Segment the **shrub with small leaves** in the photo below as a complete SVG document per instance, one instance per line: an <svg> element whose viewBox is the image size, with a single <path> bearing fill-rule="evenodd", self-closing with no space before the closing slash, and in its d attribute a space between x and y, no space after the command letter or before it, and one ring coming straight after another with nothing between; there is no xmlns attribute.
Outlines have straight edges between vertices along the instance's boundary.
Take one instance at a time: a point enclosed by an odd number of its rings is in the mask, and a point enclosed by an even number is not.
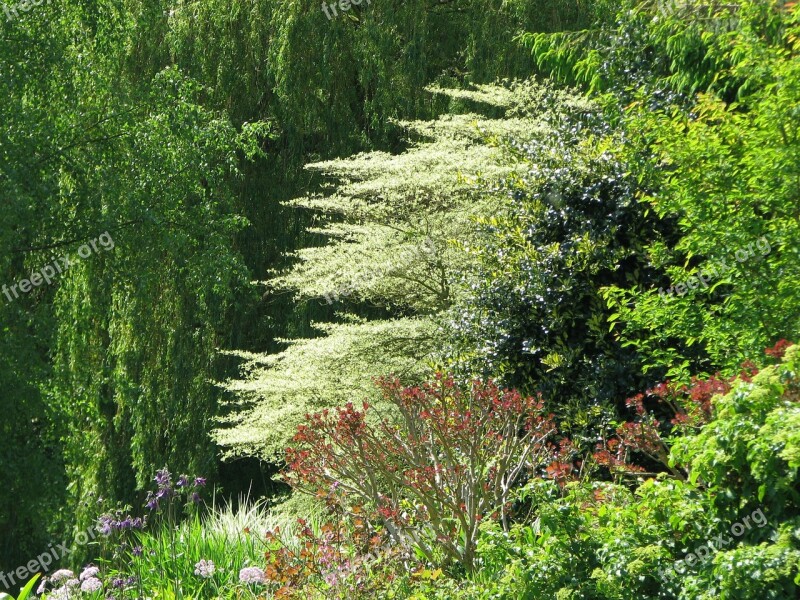
<svg viewBox="0 0 800 600"><path fill-rule="evenodd" d="M468 571L473 570L478 527L483 519L494 517L505 523L514 485L553 462L556 450L548 443L557 431L550 415L544 413L541 399L498 387L494 384L476 381L467 389L460 388L451 377L439 374L434 381L415 387L402 387L396 379L383 379L379 383L385 398L395 410L393 414L368 415L370 407L365 403L360 411L352 403L335 411L325 411L307 417L307 425L300 426L294 440L295 446L287 451L288 480L295 489L307 492L347 510L355 503L369 507L396 542L415 549L430 562L440 562L436 555L441 552L446 562L459 563Z"/></svg>

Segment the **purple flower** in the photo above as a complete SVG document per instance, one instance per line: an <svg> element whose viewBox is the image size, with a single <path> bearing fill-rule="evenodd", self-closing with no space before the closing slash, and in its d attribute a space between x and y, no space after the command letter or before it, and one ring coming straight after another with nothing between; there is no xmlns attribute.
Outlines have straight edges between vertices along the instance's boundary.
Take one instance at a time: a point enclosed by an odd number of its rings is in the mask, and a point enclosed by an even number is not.
<svg viewBox="0 0 800 600"><path fill-rule="evenodd" d="M48 600L70 600L71 595L69 589L65 586L63 586L53 590L48 597Z"/></svg>
<svg viewBox="0 0 800 600"><path fill-rule="evenodd" d="M165 468L156 472L156 476L154 480L158 485L160 487L169 487L171 484L171 475L167 469Z"/></svg>
<svg viewBox="0 0 800 600"><path fill-rule="evenodd" d="M196 477L193 483L194 487L203 487L206 485L207 479L203 477Z"/></svg>
<svg viewBox="0 0 800 600"><path fill-rule="evenodd" d="M41 595L45 592L48 579L49 578L45 577L41 580L40 584L37 589L36 593L37 595Z"/></svg>
<svg viewBox="0 0 800 600"><path fill-rule="evenodd" d="M181 475L177 482L176 483L176 487L181 488L187 487L189 485L188 480L188 479L185 475Z"/></svg>
<svg viewBox="0 0 800 600"><path fill-rule="evenodd" d="M204 578L208 578L212 577L216 569L213 561L203 559L195 564L195 569L194 574Z"/></svg>
<svg viewBox="0 0 800 600"><path fill-rule="evenodd" d="M73 577L67 580L64 585L68 588L75 588L79 587L81 583L79 579Z"/></svg>
<svg viewBox="0 0 800 600"><path fill-rule="evenodd" d="M148 491L146 499L146 503L145 506L152 511L158 508L158 500L154 496L152 492Z"/></svg>
<svg viewBox="0 0 800 600"><path fill-rule="evenodd" d="M201 502L201 498L199 494L195 492L194 492L191 497L191 501L197 504Z"/></svg>
<svg viewBox="0 0 800 600"><path fill-rule="evenodd" d="M95 577L89 577L85 579L81 585L81 591L86 592L94 592L98 591L102 589L102 584L101 580Z"/></svg>
<svg viewBox="0 0 800 600"><path fill-rule="evenodd" d="M59 582L63 580L74 579L75 575L71 570L65 569L60 569L53 573L51 577L51 582Z"/></svg>
<svg viewBox="0 0 800 600"><path fill-rule="evenodd" d="M248 584L266 584L266 578L263 570L257 567L247 567L240 570L239 576L240 582Z"/></svg>
<svg viewBox="0 0 800 600"><path fill-rule="evenodd" d="M142 555L143 550L141 546L135 546L132 550L132 555L138 557Z"/></svg>
<svg viewBox="0 0 800 600"><path fill-rule="evenodd" d="M84 581L91 578L96 578L99 573L99 568L94 566L87 566L79 576L80 581Z"/></svg>

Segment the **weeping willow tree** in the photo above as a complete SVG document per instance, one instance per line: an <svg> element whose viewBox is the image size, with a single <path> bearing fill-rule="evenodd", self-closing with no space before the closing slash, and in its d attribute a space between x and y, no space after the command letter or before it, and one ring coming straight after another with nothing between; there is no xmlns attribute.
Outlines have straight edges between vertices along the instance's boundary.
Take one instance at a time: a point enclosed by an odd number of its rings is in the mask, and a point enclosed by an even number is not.
<svg viewBox="0 0 800 600"><path fill-rule="evenodd" d="M292 268L275 274L267 283L269 294L291 293L297 302L314 302L338 308L337 323L320 324L320 338L286 340L289 346L277 354L239 354L245 360L244 377L224 384L241 408L225 419L216 439L234 455L258 455L271 460L279 457L298 423L309 410L341 404L373 394L372 378L393 373L410 382L419 378L436 360L443 341L438 319L461 294L461 276L473 258L469 248L479 242L475 219L489 219L500 202L488 184L523 173L504 140L546 138L551 131L544 118L549 112L580 101L566 94L552 94L531 83L478 87L471 90L429 89L436 94L449 98L454 110L473 110L462 114L448 114L435 120L400 122L408 136L408 149L398 155L375 151L308 165L307 170L323 175L330 185L320 193L294 199L288 203L315 216L310 231L328 243L298 250Z"/></svg>
<svg viewBox="0 0 800 600"><path fill-rule="evenodd" d="M328 146L343 148L356 139L376 140L394 130L386 124L389 118L424 116L430 103L422 88L441 76L446 82L467 81L482 83L504 77L528 76L534 68L531 56L513 40L520 31L548 31L591 24L598 2L559 0L472 0L457 3L428 0L362 3L329 19L320 0L188 1L126 0L125 7L137 29L137 43L127 60L131 71L151 76L171 60L211 88L215 105L229 109L234 119L275 118L290 138L315 144L314 136Z"/></svg>
<svg viewBox="0 0 800 600"><path fill-rule="evenodd" d="M112 500L133 501L157 468L166 464L178 471L214 474L216 450L207 433L216 410L216 392L208 382L216 376L216 353L234 290L247 284L248 275L232 243L243 222L230 187L240 159L258 152L259 124L236 129L225 116L199 105L205 91L172 66L143 82L121 77L119 67L130 41L130 29L113 2L91 7L59 7L59 19L53 19L46 5L4 26L0 52L3 73L0 189L9 210L3 217L2 264L3 283L29 282L12 288L0 317L5 335L0 350L0 377L6 386L11 446L3 451L3 473L10 478L0 493L0 529L3 533L4 558L11 566L43 548L50 523L85 527L96 509L89 499L101 495ZM21 538L33 530L42 532L29 543ZM35 274L48 272L48 279L32 284ZM67 498L56 492L68 482Z"/></svg>
<svg viewBox="0 0 800 600"><path fill-rule="evenodd" d="M55 299L55 378L50 397L68 419L70 431L65 450L74 497L80 501L94 492L132 502L134 492L146 486L154 471L165 464L178 471L211 474L215 471L215 448L206 435L216 410L215 392L208 382L215 374L215 356L233 290L247 282L246 272L232 245L233 235L242 224L227 183L234 170L242 138L228 122L199 107L194 100L198 90L172 68L155 77L152 90L135 100L148 108L142 115L112 119L108 127L124 133L116 141L112 134L90 170L71 174L81 191L83 230L101 226L114 239L113 250L81 261L65 275Z"/></svg>
<svg viewBox="0 0 800 600"><path fill-rule="evenodd" d="M313 234L305 233L306 215L280 203L313 188L319 180L301 167L306 163L378 148L395 152L402 146L403 132L395 120L430 119L444 111L445 103L423 91L432 82L449 86L490 81L504 77L528 77L535 67L531 55L513 40L520 31L547 31L590 23L596 2L585 0L474 0L451 2L435 0L377 1L363 4L328 20L320 0L239 0L225 1L125 0L124 7L135 33L124 66L132 76L146 80L171 63L207 86L207 105L226 111L235 123L269 119L279 137L266 148L269 159L244 168L247 176L236 188L245 214L252 226L238 233L237 244L255 277L263 280L288 252L315 242ZM311 321L331 318L324 306L290 303L286 297L271 297L268 302L244 303L231 322L230 345L258 351L277 349L274 338L312 334Z"/></svg>

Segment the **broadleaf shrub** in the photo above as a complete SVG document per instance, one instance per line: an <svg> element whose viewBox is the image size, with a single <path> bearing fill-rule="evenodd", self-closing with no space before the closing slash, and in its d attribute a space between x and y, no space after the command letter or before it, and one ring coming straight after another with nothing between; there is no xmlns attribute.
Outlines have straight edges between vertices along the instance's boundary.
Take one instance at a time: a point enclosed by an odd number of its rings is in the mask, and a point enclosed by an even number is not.
<svg viewBox="0 0 800 600"><path fill-rule="evenodd" d="M670 236L672 224L655 216L637 198L649 189L639 156L632 160L624 151L628 142L614 130L598 105L589 102L551 116L547 135L527 139L517 136L508 142L509 157L519 172L490 190L498 196L499 207L492 215L477 222L480 235L465 249L474 258L463 271L462 293L447 314L444 349L446 358L457 373L477 373L526 392L541 392L552 405L560 427L579 447L590 448L603 424L624 408L619 401L654 381L643 376L638 351L623 346L608 324L617 317L600 292L606 286L650 285L654 276L641 252L649 240Z"/></svg>
<svg viewBox="0 0 800 600"><path fill-rule="evenodd" d="M768 598L781 600L799 597L800 580L800 499L798 495L800 456L800 347L781 342L766 353L781 360L756 372L753 365L738 377L725 382L718 379L697 380L691 389L664 391L664 397L682 398L687 405L695 400L709 409L701 419L688 425L680 419L670 431L662 429L663 441L669 449L669 462L689 476L676 479L666 472L654 478L641 474L635 485L583 480L560 488L553 482L531 479L518 494L525 498L535 519L516 523L506 532L489 521L481 527L477 557L481 569L458 595L462 598L589 599L658 598L675 600Z"/></svg>
<svg viewBox="0 0 800 600"><path fill-rule="evenodd" d="M480 522L487 517L496 517L505 525L514 487L530 473L544 468L558 456L551 441L557 431L550 415L543 413L542 399L475 380L467 390L458 386L451 376L437 375L435 381L414 387L402 387L396 379L382 379L378 385L395 412L369 418L370 407L366 403L360 411L352 403L336 410L309 415L294 437L295 446L287 450L288 480L295 489L315 495L343 508L354 502L373 508L374 514L397 543L413 547L428 561L456 563L472 571Z"/></svg>

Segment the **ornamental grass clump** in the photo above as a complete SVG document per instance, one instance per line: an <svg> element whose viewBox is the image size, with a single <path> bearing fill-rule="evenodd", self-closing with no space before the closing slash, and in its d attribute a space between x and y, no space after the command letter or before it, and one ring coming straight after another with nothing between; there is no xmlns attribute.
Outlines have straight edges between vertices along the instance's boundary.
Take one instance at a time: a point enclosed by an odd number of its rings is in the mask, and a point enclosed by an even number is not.
<svg viewBox="0 0 800 600"><path fill-rule="evenodd" d="M351 402L344 407L307 416L307 424L299 426L292 448L287 450L287 480L297 490L317 496L338 510L364 506L372 510L371 518L384 527L395 543L414 548L430 562L458 563L467 571L473 570L479 525L484 518L497 518L506 526L513 487L522 479L542 471L554 460L554 446L548 441L557 433L551 415L544 413L541 397L524 396L515 390L500 389L493 383L476 381L464 390L451 377L439 374L434 381L415 387L402 387L397 379L383 379L378 382L384 397L393 408L392 414L377 414L365 403L360 411Z"/></svg>

